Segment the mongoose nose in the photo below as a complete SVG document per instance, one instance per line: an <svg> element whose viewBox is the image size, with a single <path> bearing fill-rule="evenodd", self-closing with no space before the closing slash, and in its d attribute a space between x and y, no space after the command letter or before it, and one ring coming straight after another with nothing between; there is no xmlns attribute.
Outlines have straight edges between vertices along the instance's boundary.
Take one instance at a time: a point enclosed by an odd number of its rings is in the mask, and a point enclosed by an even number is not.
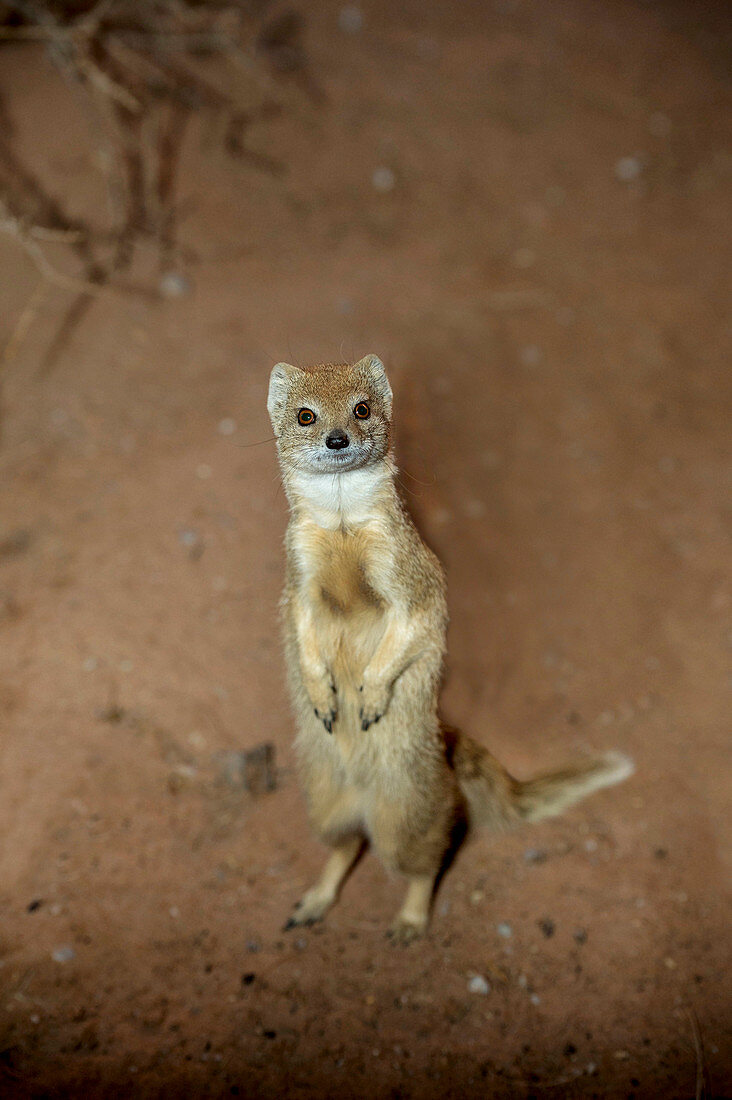
<svg viewBox="0 0 732 1100"><path fill-rule="evenodd" d="M336 430L333 431L327 436L325 441L328 448L337 450L345 448L349 446L349 437L342 431Z"/></svg>

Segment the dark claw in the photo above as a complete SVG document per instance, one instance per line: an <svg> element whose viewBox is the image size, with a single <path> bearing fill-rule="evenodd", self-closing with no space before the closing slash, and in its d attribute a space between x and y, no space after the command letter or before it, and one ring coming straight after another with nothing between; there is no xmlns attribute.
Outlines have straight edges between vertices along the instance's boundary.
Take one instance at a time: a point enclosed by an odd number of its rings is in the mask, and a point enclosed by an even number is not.
<svg viewBox="0 0 732 1100"><path fill-rule="evenodd" d="M328 716L321 715L317 708L314 708L314 713L317 718L322 721L328 733L332 733L335 716L332 711Z"/></svg>
<svg viewBox="0 0 732 1100"><path fill-rule="evenodd" d="M359 715L361 719L361 727L363 731L367 731L370 725L378 723L382 715L376 715L373 719L369 720L363 717L363 710L361 710Z"/></svg>
<svg viewBox="0 0 732 1100"><path fill-rule="evenodd" d="M293 915L287 920L282 929L283 932L287 932L295 928L311 927L320 922L322 918L318 917L312 917L302 921L297 921Z"/></svg>

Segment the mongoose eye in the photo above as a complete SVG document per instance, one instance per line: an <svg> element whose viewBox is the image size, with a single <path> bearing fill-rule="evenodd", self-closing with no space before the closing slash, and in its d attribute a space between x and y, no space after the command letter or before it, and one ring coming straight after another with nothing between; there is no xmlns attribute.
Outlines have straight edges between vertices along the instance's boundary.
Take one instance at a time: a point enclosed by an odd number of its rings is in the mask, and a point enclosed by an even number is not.
<svg viewBox="0 0 732 1100"><path fill-rule="evenodd" d="M314 423L316 419L315 413L311 410L307 408L301 408L298 412L297 417L298 423L302 426L308 426Z"/></svg>
<svg viewBox="0 0 732 1100"><path fill-rule="evenodd" d="M371 414L370 407L367 402L359 402L354 409L355 418L364 420L369 418Z"/></svg>

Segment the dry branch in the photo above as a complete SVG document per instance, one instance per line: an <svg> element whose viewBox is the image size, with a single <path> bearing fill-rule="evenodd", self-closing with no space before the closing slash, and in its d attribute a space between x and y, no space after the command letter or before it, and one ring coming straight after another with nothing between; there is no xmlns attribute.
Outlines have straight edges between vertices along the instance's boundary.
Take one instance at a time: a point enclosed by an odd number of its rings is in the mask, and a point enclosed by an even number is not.
<svg viewBox="0 0 732 1100"><path fill-rule="evenodd" d="M43 42L62 79L73 91L105 179L110 229L102 231L83 219L73 219L16 155L10 125L0 99L0 231L14 238L36 266L45 282L76 294L50 349L52 360L58 357L92 300L106 288L129 289L119 278L131 265L139 243L151 244L157 251L160 273L180 263L176 197L178 169L188 124L193 112L209 112L221 119L222 144L227 155L245 160L260 171L279 173L283 167L272 158L246 148L248 126L276 114L275 82L278 76L301 74L303 88L314 88L301 45L301 21L295 16L270 15L270 0L209 0L157 0L153 3L125 0L62 3L49 0L9 0L0 6L0 49L9 49L14 42ZM73 275L50 263L43 246L50 242L66 246L75 268ZM200 68L212 56L231 63L238 90L226 78L228 66L218 67L215 81ZM250 89L241 91L242 72Z"/></svg>

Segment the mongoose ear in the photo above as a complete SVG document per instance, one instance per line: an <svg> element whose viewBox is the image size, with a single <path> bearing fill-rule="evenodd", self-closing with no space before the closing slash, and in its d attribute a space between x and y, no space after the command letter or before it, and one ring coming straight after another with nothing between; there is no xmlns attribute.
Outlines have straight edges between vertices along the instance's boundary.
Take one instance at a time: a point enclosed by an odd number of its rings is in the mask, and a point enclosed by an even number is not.
<svg viewBox="0 0 732 1100"><path fill-rule="evenodd" d="M291 378L298 369L289 364L282 362L275 365L271 371L267 403L267 407L270 418L274 426L285 407Z"/></svg>
<svg viewBox="0 0 732 1100"><path fill-rule="evenodd" d="M388 415L391 415L392 401L392 391L382 361L374 354L369 354L355 364L355 370L362 370L366 372L372 385L383 401Z"/></svg>

